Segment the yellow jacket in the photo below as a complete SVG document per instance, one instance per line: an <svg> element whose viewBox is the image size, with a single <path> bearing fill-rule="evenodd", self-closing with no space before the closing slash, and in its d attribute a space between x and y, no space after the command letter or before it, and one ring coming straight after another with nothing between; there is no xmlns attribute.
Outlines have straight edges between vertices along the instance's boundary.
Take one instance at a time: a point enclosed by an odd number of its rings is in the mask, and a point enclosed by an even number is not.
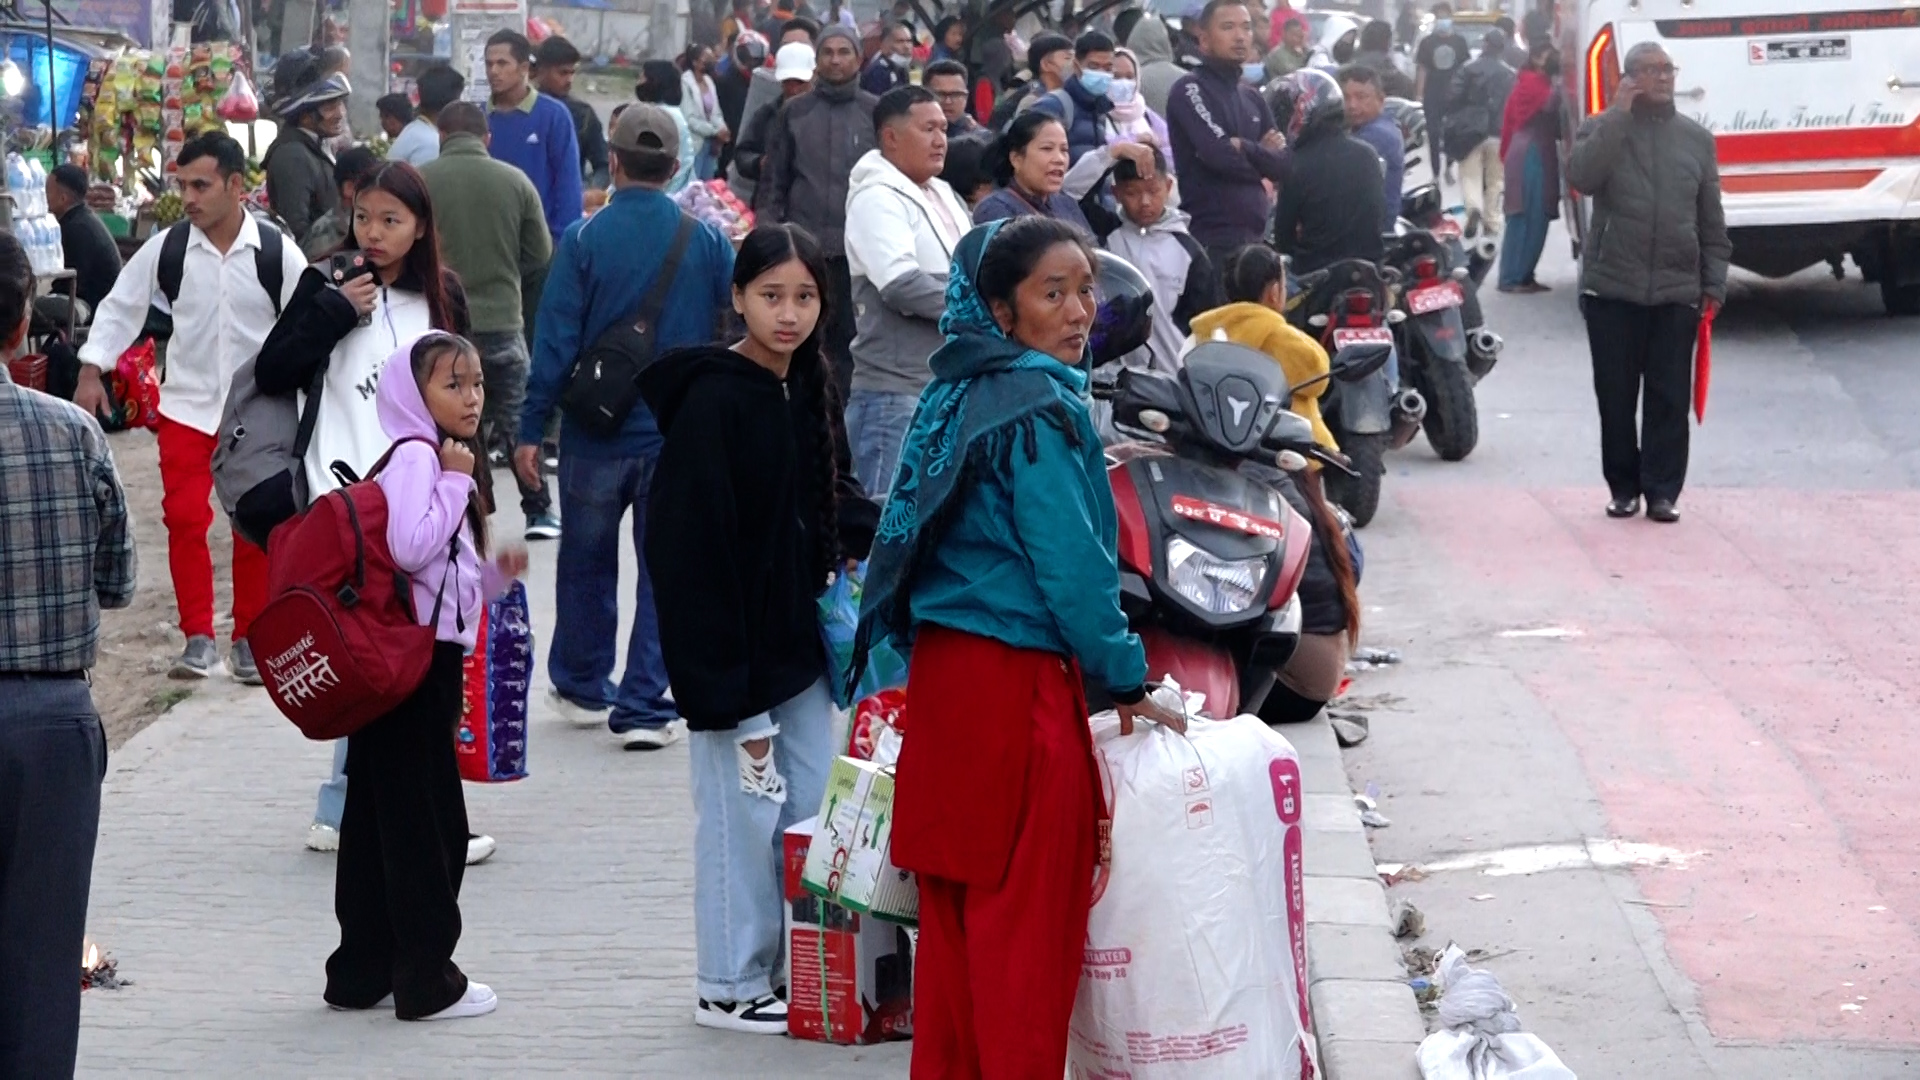
<svg viewBox="0 0 1920 1080"><path fill-rule="evenodd" d="M1228 340L1264 352L1279 362L1290 385L1297 385L1329 371L1329 358L1321 345L1308 335L1290 325L1280 313L1258 303L1237 302L1201 314L1191 319L1191 333L1197 343L1212 341L1216 330L1223 330ZM1293 396L1290 408L1310 422L1316 441L1327 449L1338 450L1338 446L1317 405L1328 384L1323 380Z"/></svg>

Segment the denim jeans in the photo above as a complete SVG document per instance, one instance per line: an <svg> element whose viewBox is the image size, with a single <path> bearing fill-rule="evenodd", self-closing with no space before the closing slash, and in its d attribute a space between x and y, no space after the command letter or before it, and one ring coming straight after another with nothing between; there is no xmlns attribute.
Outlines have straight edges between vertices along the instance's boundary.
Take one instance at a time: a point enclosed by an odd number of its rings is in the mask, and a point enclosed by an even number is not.
<svg viewBox="0 0 1920 1080"><path fill-rule="evenodd" d="M81 1010L76 957L81 953L99 820L101 785L107 762L105 737L86 680L0 677L0 1077L70 1077L74 1074Z"/></svg>
<svg viewBox="0 0 1920 1080"><path fill-rule="evenodd" d="M918 401L917 395L857 389L851 392L845 415L845 426L851 443L856 475L864 491L876 500L884 500L890 489L909 425Z"/></svg>
<svg viewBox="0 0 1920 1080"><path fill-rule="evenodd" d="M771 979L783 952L784 909L782 843L785 829L818 813L834 755L832 702L824 676L802 693L729 731L699 731L689 735L692 794L696 813L694 887L697 992L704 1000L723 1002L750 1001L772 993ZM757 784L750 779L752 761L742 744L769 737L773 771Z"/></svg>
<svg viewBox="0 0 1920 1080"><path fill-rule="evenodd" d="M331 828L337 831L340 827L345 806L347 783L345 772L347 739L339 739L334 742L334 753L329 780L319 786L313 823Z"/></svg>
<svg viewBox="0 0 1920 1080"><path fill-rule="evenodd" d="M519 330L506 332L474 332L471 337L480 355L488 390L483 409L483 445L490 449L501 448L512 456L521 405L525 397L530 361L526 341ZM552 502L544 474L538 487L530 487L513 471L514 481L520 493L523 516L530 518L551 514Z"/></svg>
<svg viewBox="0 0 1920 1080"><path fill-rule="evenodd" d="M652 588L644 557L647 499L658 454L627 458L596 459L563 454L558 471L559 500L565 527L560 540L556 564L556 624L548 658L549 675L556 690L574 703L591 708L611 707L609 725L616 734L639 728L660 728L677 718L676 707L667 699L668 679L661 651ZM632 544L638 566L633 620L629 637L625 673L617 687L612 680L619 617L620 525L629 509L633 513Z"/></svg>

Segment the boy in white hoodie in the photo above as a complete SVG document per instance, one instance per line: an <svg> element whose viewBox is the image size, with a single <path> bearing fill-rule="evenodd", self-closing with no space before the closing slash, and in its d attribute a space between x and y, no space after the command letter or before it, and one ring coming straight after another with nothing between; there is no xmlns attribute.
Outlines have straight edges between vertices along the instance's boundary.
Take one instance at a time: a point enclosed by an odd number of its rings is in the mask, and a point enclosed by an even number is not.
<svg viewBox="0 0 1920 1080"><path fill-rule="evenodd" d="M856 335L851 347L854 370L845 420L859 482L876 497L884 500L919 393L932 378L927 359L945 340L939 329L953 250L972 223L968 208L940 176L947 150L946 119L933 93L920 86L902 86L881 97L873 113L879 147L863 155L851 172L844 238L852 281Z"/></svg>
<svg viewBox="0 0 1920 1080"><path fill-rule="evenodd" d="M1163 153L1153 147L1154 174L1143 177L1132 161L1120 159L1112 170L1112 187L1123 225L1105 237L1105 247L1143 272L1154 290L1153 325L1148 345L1121 360L1127 367L1170 375L1178 370L1183 342L1189 334L1191 317L1221 304L1217 275L1202 245L1187 233L1188 215L1167 205L1171 184Z"/></svg>

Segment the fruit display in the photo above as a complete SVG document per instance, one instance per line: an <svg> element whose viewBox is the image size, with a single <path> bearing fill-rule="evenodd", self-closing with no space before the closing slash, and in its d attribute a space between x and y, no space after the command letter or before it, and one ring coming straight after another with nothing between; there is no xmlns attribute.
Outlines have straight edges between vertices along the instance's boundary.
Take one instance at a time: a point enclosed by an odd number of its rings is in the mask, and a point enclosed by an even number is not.
<svg viewBox="0 0 1920 1080"><path fill-rule="evenodd" d="M737 244L753 229L755 215L731 191L724 180L715 179L704 183L691 183L673 197L683 210L701 220L713 224Z"/></svg>
<svg viewBox="0 0 1920 1080"><path fill-rule="evenodd" d="M177 190L170 188L153 201L150 211L155 224L160 227L170 226L184 218L184 208L181 195Z"/></svg>

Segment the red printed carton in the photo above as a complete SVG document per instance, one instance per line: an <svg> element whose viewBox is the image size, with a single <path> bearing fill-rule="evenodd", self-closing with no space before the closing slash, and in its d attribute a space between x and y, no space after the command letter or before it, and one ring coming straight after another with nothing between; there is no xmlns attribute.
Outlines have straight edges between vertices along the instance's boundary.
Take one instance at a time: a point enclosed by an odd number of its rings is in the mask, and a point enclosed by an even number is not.
<svg viewBox="0 0 1920 1080"><path fill-rule="evenodd" d="M810 819L788 829L783 840L786 916L789 956L789 1034L797 1039L855 1045L911 1038L912 942L906 928L867 916L815 896L803 885L802 876L817 819Z"/></svg>

